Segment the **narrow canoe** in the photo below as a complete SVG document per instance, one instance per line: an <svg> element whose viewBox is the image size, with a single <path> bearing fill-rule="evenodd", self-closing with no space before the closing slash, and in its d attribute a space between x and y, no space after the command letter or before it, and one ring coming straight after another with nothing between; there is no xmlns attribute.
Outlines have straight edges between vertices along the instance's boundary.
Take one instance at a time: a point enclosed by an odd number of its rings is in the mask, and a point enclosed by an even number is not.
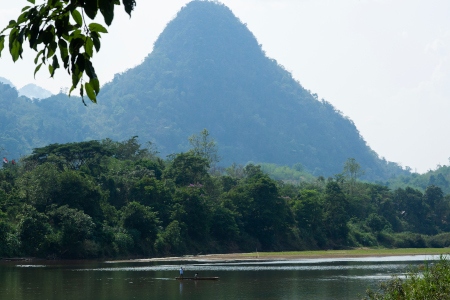
<svg viewBox="0 0 450 300"><path fill-rule="evenodd" d="M196 277L198 278L192 277L175 277L176 280L217 280L220 278L218 277Z"/></svg>

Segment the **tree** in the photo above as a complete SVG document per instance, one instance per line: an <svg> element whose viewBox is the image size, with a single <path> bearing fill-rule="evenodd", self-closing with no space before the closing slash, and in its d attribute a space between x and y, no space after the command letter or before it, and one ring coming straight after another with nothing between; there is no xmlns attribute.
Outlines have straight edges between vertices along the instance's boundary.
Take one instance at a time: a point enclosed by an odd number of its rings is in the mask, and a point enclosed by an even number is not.
<svg viewBox="0 0 450 300"><path fill-rule="evenodd" d="M189 137L189 142L193 148L190 150L195 154L207 160L210 166L213 167L215 163L219 162L220 158L218 155L217 145L214 139L211 139L209 133L207 129L203 129L199 135L193 135Z"/></svg>
<svg viewBox="0 0 450 300"><path fill-rule="evenodd" d="M224 199L229 199L236 208L236 212L239 216L238 221L241 231L257 239L264 250L275 249L277 240L282 238L287 231L287 224L293 221L291 217L289 208L286 202L279 196L278 189L274 181L269 178L268 176L261 172L247 179L245 183L233 189L224 196ZM254 166L253 170L259 170Z"/></svg>
<svg viewBox="0 0 450 300"><path fill-rule="evenodd" d="M362 170L361 169L360 165L357 163L355 158L348 158L344 166L344 173L349 179L349 193L352 197L353 195L356 182L356 181L360 176L364 175L364 171Z"/></svg>
<svg viewBox="0 0 450 300"><path fill-rule="evenodd" d="M130 230L136 230L138 234L138 238L141 239L147 240L150 242L154 242L156 238L158 230L159 220L156 213L152 211L150 207L145 206L137 202L130 202L128 205L122 208L122 214L121 223L125 229Z"/></svg>
<svg viewBox="0 0 450 300"><path fill-rule="evenodd" d="M326 240L323 231L323 216L324 218L323 205L318 191L305 189L299 193L298 198L293 205L293 211L303 238L304 240L308 240L311 246L320 247L324 245Z"/></svg>
<svg viewBox="0 0 450 300"><path fill-rule="evenodd" d="M111 25L114 18L114 7L121 4L119 0L46 0L44 4L35 5L35 0L27 0L34 5L24 7L17 20L10 20L9 25L0 32L0 56L4 47L7 35L9 35L8 45L10 53L14 62L22 57L24 42L28 40L30 48L37 52L35 60L36 67L34 73L38 72L42 65L47 65L51 77L53 77L56 69L60 68L61 61L64 68L72 77L71 93L80 83L80 94L86 106L83 96L85 91L91 101L96 103L96 97L100 90L100 84L91 60L95 50L99 53L101 33L108 33L107 29L101 24L87 21L86 17L93 20L100 11L107 26ZM136 4L136 0L121 0L126 12L130 15ZM84 81L83 74L89 76L89 81Z"/></svg>
<svg viewBox="0 0 450 300"><path fill-rule="evenodd" d="M173 179L176 184L180 186L186 186L190 184L196 184L203 183L208 176L209 163L206 159L191 152L187 152L174 155L171 162L165 171L164 177L167 178Z"/></svg>
<svg viewBox="0 0 450 300"><path fill-rule="evenodd" d="M69 208L69 205L64 205L50 212L53 223L58 231L57 240L58 245L60 248L60 253L63 257L72 258L83 258L89 255L85 246L86 240L90 238L95 228L95 224L90 216L77 209Z"/></svg>
<svg viewBox="0 0 450 300"><path fill-rule="evenodd" d="M338 183L331 180L327 185L325 194L324 203L324 224L326 232L328 238L330 243L337 246L345 244L349 230L347 224L349 217L347 213L348 205L347 199L346 199L344 194L341 190Z"/></svg>
<svg viewBox="0 0 450 300"><path fill-rule="evenodd" d="M431 220L430 210L430 206L426 203L422 193L418 190L414 189L408 186L405 190L400 188L394 191L394 200L400 212L401 218L406 221L410 228L405 228L405 230L409 230L415 232L426 234L434 234L436 233Z"/></svg>
<svg viewBox="0 0 450 300"><path fill-rule="evenodd" d="M61 144L51 144L47 146L33 149L33 153L25 159L25 162L41 163L49 162L55 164L62 170L67 169L78 170L83 166L92 163L99 166L99 160L104 156L111 156L112 152L99 142L95 140L90 141Z"/></svg>
<svg viewBox="0 0 450 300"><path fill-rule="evenodd" d="M34 255L42 253L44 247L46 242L46 236L50 231L50 227L47 222L48 221L48 217L42 213L39 213L34 207L24 204L22 213L19 217L18 230L18 235L20 239L21 243L21 247L24 253L28 255Z"/></svg>

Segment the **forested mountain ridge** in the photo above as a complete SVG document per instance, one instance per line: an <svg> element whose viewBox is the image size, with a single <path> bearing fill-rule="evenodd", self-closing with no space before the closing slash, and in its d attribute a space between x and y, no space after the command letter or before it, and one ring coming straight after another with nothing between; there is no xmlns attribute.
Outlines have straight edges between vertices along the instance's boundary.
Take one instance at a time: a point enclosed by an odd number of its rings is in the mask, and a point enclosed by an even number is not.
<svg viewBox="0 0 450 300"><path fill-rule="evenodd" d="M186 136L206 128L217 141L224 166L233 162L244 163L251 161L292 165L299 162L315 175L332 175L341 171L344 163L350 157L354 157L366 171L367 179L382 179L401 172L400 168L391 168L368 147L351 120L344 117L328 102L320 101L302 86L282 67L274 60L267 57L253 35L243 23L238 20L226 6L214 2L194 1L185 6L169 24L155 43L153 51L141 65L115 77L113 81L103 87L99 102L108 104L97 107L104 113L115 115L115 121L110 124L111 135L117 139L124 139L122 124L128 122L127 130L133 127L136 132L145 124L146 131L139 133L140 138L152 140L163 154L173 151L186 149Z"/></svg>
<svg viewBox="0 0 450 300"><path fill-rule="evenodd" d="M194 1L185 6L168 25L155 43L153 50L141 65L115 76L114 80L104 86L98 98L99 104L81 108L77 99L63 100L64 95L58 95L37 103L28 103L6 113L25 117L29 111L35 114L27 119L28 127L18 131L17 116L6 123L0 121L2 132L5 127L13 128L17 134L7 136L16 142L15 148L29 149L25 154L33 148L51 143L110 138L117 140L123 140L136 135L143 141L152 141L163 156L188 149L187 137L206 128L217 142L223 167L232 163L263 162L287 165L301 164L314 175L331 176L342 171L345 161L350 157L355 158L365 171L365 179L382 180L406 172L397 165L380 159L367 145L352 121L345 117L328 102L321 101L298 83L289 73L274 60L267 57L256 39L243 23L239 21L227 7L216 2ZM3 147L12 155L17 153L2 138ZM61 101L56 105L52 104L54 100ZM45 129L39 127L47 123ZM59 135L54 139L51 134Z"/></svg>

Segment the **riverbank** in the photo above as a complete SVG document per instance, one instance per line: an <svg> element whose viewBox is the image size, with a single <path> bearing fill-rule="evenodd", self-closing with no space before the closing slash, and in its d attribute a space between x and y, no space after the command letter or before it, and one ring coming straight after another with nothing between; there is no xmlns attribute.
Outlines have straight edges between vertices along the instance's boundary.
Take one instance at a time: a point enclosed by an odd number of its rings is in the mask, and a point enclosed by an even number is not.
<svg viewBox="0 0 450 300"><path fill-rule="evenodd" d="M325 258L345 258L368 257L397 256L422 255L445 255L450 254L450 248L411 248L389 249L382 249L360 248L359 249L341 250L302 251L278 252L262 252L242 253L220 254L194 255L187 255L179 257L173 257L153 258L141 259L121 260L107 261L107 263L136 262L169 261L250 261L284 260L310 259Z"/></svg>

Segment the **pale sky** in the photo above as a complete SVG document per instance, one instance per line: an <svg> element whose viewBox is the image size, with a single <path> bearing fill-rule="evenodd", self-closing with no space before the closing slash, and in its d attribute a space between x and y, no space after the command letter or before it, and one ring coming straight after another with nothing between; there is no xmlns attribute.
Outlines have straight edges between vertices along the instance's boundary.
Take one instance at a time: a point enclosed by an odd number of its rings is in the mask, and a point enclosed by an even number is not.
<svg viewBox="0 0 450 300"><path fill-rule="evenodd" d="M380 156L422 173L441 165L448 165L450 154L450 1L445 0L222 0L226 5L244 22L256 37L268 56L277 60L307 89L330 102L353 121L368 144ZM96 70L102 83L110 81L114 75L140 64L151 51L154 42L165 26L188 1L180 0L137 0L137 8L130 19L121 9L117 10L115 20L102 39L102 49L95 59ZM25 51L24 60L13 63L5 48L0 63L0 76L9 79L19 88L29 83L34 83L56 93L63 87L70 86L70 80L63 70L57 70L55 79L50 79L47 70L43 67L34 80L34 52ZM9 20L17 17L22 7L29 4L26 0L0 1L0 28L4 27Z"/></svg>

